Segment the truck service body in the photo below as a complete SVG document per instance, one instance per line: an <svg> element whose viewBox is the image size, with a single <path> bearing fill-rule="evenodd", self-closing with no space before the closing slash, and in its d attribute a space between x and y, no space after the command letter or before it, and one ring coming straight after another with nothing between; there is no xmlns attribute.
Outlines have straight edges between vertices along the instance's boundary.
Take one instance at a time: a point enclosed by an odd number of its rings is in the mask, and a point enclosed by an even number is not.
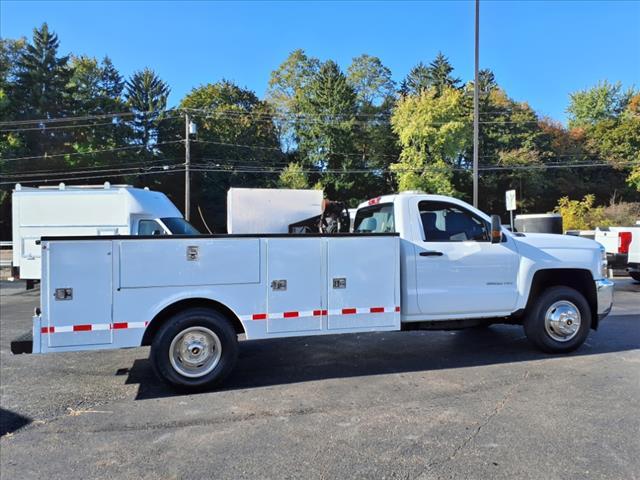
<svg viewBox="0 0 640 480"><path fill-rule="evenodd" d="M500 227L499 222L458 199L411 192L378 197L360 205L355 216L353 233L328 235L276 234L151 237L114 236L75 238L44 237L41 243L43 263L41 305L33 319L33 353L44 353L151 345L151 360L158 375L174 387L197 389L217 384L231 371L237 354L237 334L244 334L247 340L294 336L465 326L502 322L523 324L528 337L542 350L565 353L579 347L612 307L613 283L606 278L606 262L602 247L592 240L562 235L514 234Z"/></svg>

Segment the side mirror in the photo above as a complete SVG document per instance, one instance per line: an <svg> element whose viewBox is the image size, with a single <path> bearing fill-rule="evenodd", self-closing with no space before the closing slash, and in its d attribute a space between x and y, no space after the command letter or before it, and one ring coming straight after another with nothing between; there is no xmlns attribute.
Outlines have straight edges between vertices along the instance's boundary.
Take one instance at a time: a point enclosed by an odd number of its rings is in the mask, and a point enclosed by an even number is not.
<svg viewBox="0 0 640 480"><path fill-rule="evenodd" d="M502 239L502 235L501 222L500 216L495 214L491 216L491 230L490 235L491 243L500 243Z"/></svg>

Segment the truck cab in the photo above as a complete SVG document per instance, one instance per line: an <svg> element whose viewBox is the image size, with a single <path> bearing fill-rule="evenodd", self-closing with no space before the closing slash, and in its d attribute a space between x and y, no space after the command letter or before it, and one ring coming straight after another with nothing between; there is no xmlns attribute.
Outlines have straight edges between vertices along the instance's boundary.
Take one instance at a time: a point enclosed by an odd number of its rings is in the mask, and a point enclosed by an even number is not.
<svg viewBox="0 0 640 480"><path fill-rule="evenodd" d="M461 200L439 195L428 195L421 192L405 192L400 194L377 197L359 205L354 222L354 232L371 233L399 232L401 239L402 322L441 322L455 320L493 318L509 318L515 321L522 317L541 292L555 286L571 288L581 293L590 304L592 312L592 327L597 328L599 318L607 313L611 303L608 299L612 289L611 282L606 279L606 259L604 249L594 241L578 237L548 234L529 234L513 233L501 227L499 237L491 239L492 218Z"/></svg>

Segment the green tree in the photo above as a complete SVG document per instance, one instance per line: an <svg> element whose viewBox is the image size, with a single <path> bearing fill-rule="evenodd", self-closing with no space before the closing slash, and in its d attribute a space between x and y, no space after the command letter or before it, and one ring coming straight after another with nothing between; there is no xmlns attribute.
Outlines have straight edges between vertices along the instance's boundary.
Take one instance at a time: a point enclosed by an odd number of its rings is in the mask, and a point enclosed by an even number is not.
<svg viewBox="0 0 640 480"><path fill-rule="evenodd" d="M270 104L258 98L254 92L242 88L227 80L209 84L192 89L180 102L179 108L188 111L199 129L191 145L191 157L195 170L205 170L193 174L193 204L209 206L204 210L208 223L213 224L216 231L222 231L225 224L225 207L227 190L231 187L272 187L276 185L281 168L286 163L286 157L281 150L277 131L273 121L274 111ZM166 122L161 129L161 140L183 139L184 121L180 119ZM178 144L171 148L163 147L163 153L168 156L181 158L184 146ZM175 191L181 193L181 185Z"/></svg>
<svg viewBox="0 0 640 480"><path fill-rule="evenodd" d="M451 195L456 194L453 182L453 168L458 162L466 147L470 137L469 118L462 92L456 88L446 87L439 91L434 86L423 91L419 96L407 97L399 101L392 118L392 126L398 136L402 149L399 161L390 168L397 174L399 190L408 190L417 189L432 193Z"/></svg>
<svg viewBox="0 0 640 480"><path fill-rule="evenodd" d="M279 132L281 143L290 149L296 145L295 130L297 121L304 122L296 116L300 113L300 105L305 92L313 78L318 73L320 66L320 60L307 56L304 50L299 49L292 52L282 64L275 70L271 72L266 98L273 108L275 114L274 120Z"/></svg>
<svg viewBox="0 0 640 480"><path fill-rule="evenodd" d="M347 81L353 88L357 98L356 115L358 120L354 127L354 148L361 157L362 165L373 173L361 176L360 182L364 191L364 198L376 195L381 191L391 191L395 190L394 178L388 171L390 164L396 161L399 154L399 149L397 145L397 137L392 130L389 119L396 102L395 85L391 77L391 70L383 65L379 58L365 55L354 58L348 69Z"/></svg>
<svg viewBox="0 0 640 480"><path fill-rule="evenodd" d="M68 56L58 56L59 42L57 35L49 30L46 23L39 28L34 29L32 39L22 51L16 62L15 81L11 89L14 119L44 119L65 117L71 109L69 91L67 86L71 73L68 64ZM45 123L40 130L25 131L21 136L26 149L33 155L51 154L62 151L68 141L68 131L48 129Z"/></svg>
<svg viewBox="0 0 640 480"><path fill-rule="evenodd" d="M143 70L135 72L126 83L126 90L125 97L127 105L135 115L130 123L132 130L132 139L134 143L142 146L150 153L153 149L153 145L157 139L159 124L164 117L170 88L153 70L147 68Z"/></svg>
<svg viewBox="0 0 640 480"><path fill-rule="evenodd" d="M354 149L354 130L356 110L356 94L337 64L332 61L327 61L321 67L317 75L312 79L300 103L300 112L309 120L296 125L296 135L299 141L299 153L304 164L312 166L323 172L321 182L329 198L345 200L359 197L362 193L362 176L348 171L357 168L363 168L362 163Z"/></svg>
<svg viewBox="0 0 640 480"><path fill-rule="evenodd" d="M489 69L482 69L478 71L479 86L479 90L481 95L485 97L489 95L492 91L498 88L494 73Z"/></svg>
<svg viewBox="0 0 640 480"><path fill-rule="evenodd" d="M49 30L48 26L45 22L40 28L34 29L32 40L17 60L17 72L14 92L16 99L18 114L20 118L52 118L64 116L68 109L68 93L67 86L71 73L68 67L68 56L58 56L59 43L58 36Z"/></svg>
<svg viewBox="0 0 640 480"><path fill-rule="evenodd" d="M122 97L124 86L124 81L107 56L100 63L94 58L82 56L71 58L70 68L73 71L68 87L70 89L74 115L103 115L124 112L127 108ZM73 131L73 146L76 151L83 152L106 149L121 146L131 134L126 124L118 117L114 117L95 122L95 126L89 126ZM80 162L97 164L106 163L114 159L114 154L104 155L101 160L99 155L95 156L70 157L70 162L75 165Z"/></svg>
<svg viewBox="0 0 640 480"><path fill-rule="evenodd" d="M402 96L413 95L419 95L424 90L432 86L431 73L429 67L420 62L412 68L402 84L400 91Z"/></svg>
<svg viewBox="0 0 640 480"><path fill-rule="evenodd" d="M593 126L601 121L615 119L624 111L634 94L634 90L630 88L624 91L620 82L612 84L605 80L590 89L578 91L570 94L570 103L567 109L569 116L569 128Z"/></svg>
<svg viewBox="0 0 640 480"><path fill-rule="evenodd" d="M278 188L297 189L309 189L309 183L308 178L301 165L298 163L291 162L281 173L278 180Z"/></svg>
<svg viewBox="0 0 640 480"><path fill-rule="evenodd" d="M392 78L390 69L383 65L379 58L364 54L354 58L347 70L347 81L356 94L357 101L360 106L370 107L371 106L379 106L388 99L394 97L395 84Z"/></svg>
<svg viewBox="0 0 640 480"><path fill-rule="evenodd" d="M9 39L0 39L0 120L4 121L8 121L12 119L16 116L15 107L15 96L13 92L18 70L17 64L18 60L24 53L26 46L26 39L15 40ZM19 132L0 132L0 158L7 158L19 154L23 146L22 138Z"/></svg>
<svg viewBox="0 0 640 480"><path fill-rule="evenodd" d="M452 73L454 69L446 56L439 52L434 60L430 64L428 68L428 73L432 86L435 87L437 93L440 94L447 88L457 88L461 82L460 78L454 77Z"/></svg>

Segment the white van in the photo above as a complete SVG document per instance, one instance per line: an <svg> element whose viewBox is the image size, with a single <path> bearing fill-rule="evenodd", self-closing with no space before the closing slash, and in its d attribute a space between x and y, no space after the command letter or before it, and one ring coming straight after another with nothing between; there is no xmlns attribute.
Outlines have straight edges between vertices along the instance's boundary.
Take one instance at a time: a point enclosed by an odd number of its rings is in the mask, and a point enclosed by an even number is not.
<svg viewBox="0 0 640 480"><path fill-rule="evenodd" d="M41 275L41 249L37 242L44 236L131 235L199 234L183 217L181 213L163 193L124 185L111 185L106 182L98 186L66 186L62 184L52 187L26 187L16 184L12 197L13 277L29 280L39 280Z"/></svg>

